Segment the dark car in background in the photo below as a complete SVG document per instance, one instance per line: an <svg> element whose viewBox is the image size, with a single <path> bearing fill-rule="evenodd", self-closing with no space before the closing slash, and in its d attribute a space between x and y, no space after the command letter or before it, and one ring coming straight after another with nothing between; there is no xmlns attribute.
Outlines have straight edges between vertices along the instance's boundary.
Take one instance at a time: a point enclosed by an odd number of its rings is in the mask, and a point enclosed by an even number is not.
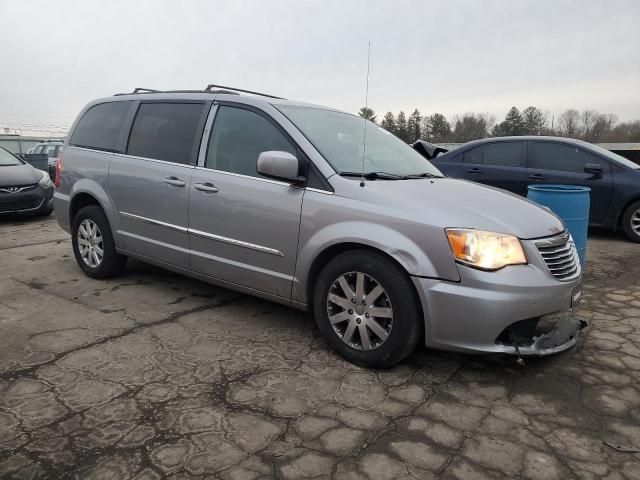
<svg viewBox="0 0 640 480"><path fill-rule="evenodd" d="M466 179L507 190L523 196L527 196L527 187L532 184L564 184L585 186L591 188L590 225L615 229L621 228L632 241L640 242L640 166L623 157L598 146L579 140L555 137L524 136L520 137L500 137L483 139L469 142L458 148L442 154L431 160L442 172L451 177Z"/></svg>
<svg viewBox="0 0 640 480"><path fill-rule="evenodd" d="M52 180L55 181L55 166L58 159L61 155L64 144L64 139L56 139L54 140L49 140L38 144L28 153L37 154L46 154L48 158L48 171Z"/></svg>
<svg viewBox="0 0 640 480"><path fill-rule="evenodd" d="M53 210L53 197L54 187L48 173L33 167L4 148L0 147L0 215L7 214L33 214L41 216L46 216L51 214Z"/></svg>

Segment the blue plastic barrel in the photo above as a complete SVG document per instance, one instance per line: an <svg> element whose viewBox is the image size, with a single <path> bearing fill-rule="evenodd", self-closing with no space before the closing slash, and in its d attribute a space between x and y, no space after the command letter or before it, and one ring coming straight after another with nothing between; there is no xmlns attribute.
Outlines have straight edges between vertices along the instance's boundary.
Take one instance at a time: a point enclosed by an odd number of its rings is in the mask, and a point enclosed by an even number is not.
<svg viewBox="0 0 640 480"><path fill-rule="evenodd" d="M549 184L545 185L528 185L528 198L533 201L548 208L563 220L572 236L576 246L581 264L584 267L586 256L586 244L589 219L590 197L590 188L586 187L570 185L556 185Z"/></svg>

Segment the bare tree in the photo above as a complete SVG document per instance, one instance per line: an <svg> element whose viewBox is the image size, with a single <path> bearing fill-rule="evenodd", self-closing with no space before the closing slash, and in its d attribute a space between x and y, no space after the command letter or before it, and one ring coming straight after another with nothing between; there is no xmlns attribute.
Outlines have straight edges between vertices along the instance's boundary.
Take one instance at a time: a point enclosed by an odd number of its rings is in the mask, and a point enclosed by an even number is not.
<svg viewBox="0 0 640 480"><path fill-rule="evenodd" d="M454 117L454 131L453 133L454 141L459 142L465 142L476 139L484 138L488 136L495 123L495 117L487 113L465 113L464 115Z"/></svg>
<svg viewBox="0 0 640 480"><path fill-rule="evenodd" d="M595 116L591 115L587 115L590 125L585 130L583 138L588 141L593 142L604 141L610 134L610 133L617 121L616 115L610 114L602 114L598 113ZM583 112L583 117L586 112Z"/></svg>
<svg viewBox="0 0 640 480"><path fill-rule="evenodd" d="M569 109L564 112L559 116L558 121L558 126L559 130L564 136L576 138L579 134L580 113L574 109Z"/></svg>
<svg viewBox="0 0 640 480"><path fill-rule="evenodd" d="M613 127L607 138L608 141L615 142L640 142L640 120L636 120L629 122L623 122L618 124Z"/></svg>

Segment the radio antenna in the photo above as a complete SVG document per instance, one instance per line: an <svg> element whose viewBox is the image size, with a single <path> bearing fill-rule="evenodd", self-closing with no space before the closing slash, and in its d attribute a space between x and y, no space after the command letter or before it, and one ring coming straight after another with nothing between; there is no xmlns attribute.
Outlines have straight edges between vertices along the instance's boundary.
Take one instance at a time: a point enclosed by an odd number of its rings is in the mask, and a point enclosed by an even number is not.
<svg viewBox="0 0 640 480"><path fill-rule="evenodd" d="M363 122L364 126L363 131L363 146L362 163L361 178L360 187L365 187L364 176L365 163L366 145L367 123L366 116L368 112L368 94L369 86L370 64L371 43L369 40L368 45L367 68L366 82L365 99L365 108L363 118Z"/></svg>

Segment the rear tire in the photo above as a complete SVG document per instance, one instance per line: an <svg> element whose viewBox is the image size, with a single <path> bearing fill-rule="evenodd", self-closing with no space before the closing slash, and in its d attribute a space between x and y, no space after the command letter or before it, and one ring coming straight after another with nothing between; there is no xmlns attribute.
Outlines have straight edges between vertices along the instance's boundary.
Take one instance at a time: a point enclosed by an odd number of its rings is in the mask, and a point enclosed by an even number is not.
<svg viewBox="0 0 640 480"><path fill-rule="evenodd" d="M623 215L622 222L625 233L630 240L640 243L640 201L637 201L628 206Z"/></svg>
<svg viewBox="0 0 640 480"><path fill-rule="evenodd" d="M423 321L420 306L414 287L407 273L388 257L378 253L362 250L351 250L337 256L328 262L317 278L313 295L313 312L318 328L331 348L346 359L357 365L372 368L387 368L402 360L414 351L423 335Z"/></svg>
<svg viewBox="0 0 640 480"><path fill-rule="evenodd" d="M125 268L127 257L117 253L111 230L106 216L101 208L95 205L83 207L72 220L72 242L74 254L78 264L85 274L92 278L105 279L120 274Z"/></svg>

